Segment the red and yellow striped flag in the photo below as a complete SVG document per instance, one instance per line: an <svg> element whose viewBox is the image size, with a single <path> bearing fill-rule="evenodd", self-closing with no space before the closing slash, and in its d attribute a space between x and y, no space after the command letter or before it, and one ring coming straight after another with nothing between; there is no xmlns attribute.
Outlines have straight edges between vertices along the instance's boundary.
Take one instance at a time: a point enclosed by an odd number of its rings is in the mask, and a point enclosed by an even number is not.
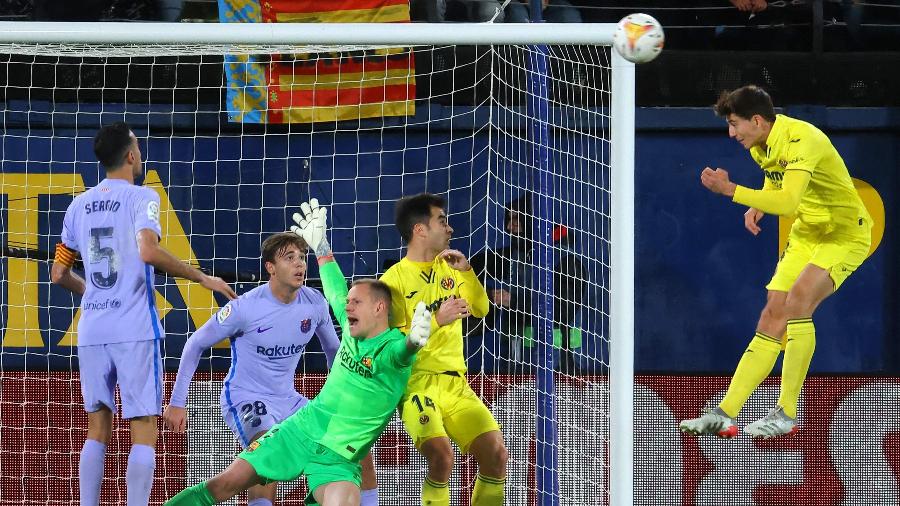
<svg viewBox="0 0 900 506"><path fill-rule="evenodd" d="M267 62L255 62L252 57L226 57L226 75L228 79L227 106L230 120L259 123L293 123L349 120L374 117L411 115L415 113L415 71L412 51L408 48L390 48L313 54L275 55ZM224 22L287 22L324 23L409 22L409 0L261 0L220 0L220 20Z"/></svg>

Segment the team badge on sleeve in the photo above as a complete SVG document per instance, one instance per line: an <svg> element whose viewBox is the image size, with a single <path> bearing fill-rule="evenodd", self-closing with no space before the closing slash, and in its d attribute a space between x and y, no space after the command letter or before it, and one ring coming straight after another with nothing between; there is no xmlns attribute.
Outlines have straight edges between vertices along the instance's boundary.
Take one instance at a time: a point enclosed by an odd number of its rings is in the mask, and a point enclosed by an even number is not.
<svg viewBox="0 0 900 506"><path fill-rule="evenodd" d="M158 203L154 201L150 201L147 206L147 216L150 220L155 222L159 222L159 217L160 211Z"/></svg>
<svg viewBox="0 0 900 506"><path fill-rule="evenodd" d="M444 278L441 281L441 287L445 290L451 290L455 287L455 282L453 278L449 276Z"/></svg>
<svg viewBox="0 0 900 506"><path fill-rule="evenodd" d="M306 333L310 331L311 329L311 319L304 319L301 323L301 331L302 333Z"/></svg>
<svg viewBox="0 0 900 506"><path fill-rule="evenodd" d="M227 318L231 315L232 311L231 303L224 305L224 307L220 309L216 316L217 320L219 324L223 324Z"/></svg>

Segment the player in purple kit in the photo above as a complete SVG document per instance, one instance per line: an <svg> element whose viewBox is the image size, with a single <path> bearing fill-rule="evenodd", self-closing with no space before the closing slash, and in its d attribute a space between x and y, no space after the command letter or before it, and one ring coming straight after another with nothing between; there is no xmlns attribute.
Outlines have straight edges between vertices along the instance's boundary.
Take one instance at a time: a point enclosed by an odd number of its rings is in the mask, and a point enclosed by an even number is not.
<svg viewBox="0 0 900 506"><path fill-rule="evenodd" d="M160 342L164 334L155 305L154 266L171 275L188 279L231 298L237 296L222 279L209 276L179 260L160 245L159 197L153 190L135 185L133 180L142 174L141 152L136 137L125 123L118 122L101 128L94 139L94 152L106 171L106 179L74 199L67 209L51 275L53 282L81 296L81 317L77 327L80 380L85 409L88 414L88 434L80 455L79 470L80 505L98 505L103 474L106 446L111 437L113 420L116 409L115 389L118 384L122 403L122 417L130 421L132 445L126 471L128 506L148 505L155 466L156 427L162 404L162 369ZM72 267L79 252L84 260L85 279L73 272Z"/></svg>
<svg viewBox="0 0 900 506"><path fill-rule="evenodd" d="M262 244L262 260L270 278L267 283L244 294L224 307L188 339L182 354L176 381L169 404L165 409L164 418L167 428L178 432L185 431L187 419L186 403L189 384L198 364L202 352L223 339L230 339L232 361L221 395L222 414L225 421L238 438L243 448L307 404L309 400L294 390L294 374L305 347L315 333L320 341L330 369L340 344L332 322L327 301L320 291L305 286L307 244L298 235L286 232L271 235ZM362 462L362 506L378 506L374 467L370 454ZM276 481L265 485L255 485L248 490L248 506L271 506L276 494Z"/></svg>

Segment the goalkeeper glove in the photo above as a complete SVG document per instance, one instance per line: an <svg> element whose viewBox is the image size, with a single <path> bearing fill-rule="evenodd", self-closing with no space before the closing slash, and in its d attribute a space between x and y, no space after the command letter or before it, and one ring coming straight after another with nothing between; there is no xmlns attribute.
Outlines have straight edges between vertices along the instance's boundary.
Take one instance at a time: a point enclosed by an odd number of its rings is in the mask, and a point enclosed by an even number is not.
<svg viewBox="0 0 900 506"><path fill-rule="evenodd" d="M312 250L317 257L323 257L331 255L331 247L326 237L327 225L327 207L319 206L317 198L313 198L308 202L301 203L301 212L293 214L292 218L296 225L291 226L291 231L303 238L306 243Z"/></svg>
<svg viewBox="0 0 900 506"><path fill-rule="evenodd" d="M424 302L420 301L415 308L408 335L407 336L407 343L421 349L427 344L431 331L431 312L427 310Z"/></svg>

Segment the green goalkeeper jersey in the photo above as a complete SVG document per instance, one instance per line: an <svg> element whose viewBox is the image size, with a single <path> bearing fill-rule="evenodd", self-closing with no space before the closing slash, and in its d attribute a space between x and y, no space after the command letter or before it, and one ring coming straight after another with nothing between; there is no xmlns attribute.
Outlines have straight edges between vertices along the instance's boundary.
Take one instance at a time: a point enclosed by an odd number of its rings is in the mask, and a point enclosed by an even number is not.
<svg viewBox="0 0 900 506"><path fill-rule="evenodd" d="M406 387L415 353L407 348L405 335L399 329L391 328L377 336L366 339L357 339L350 336L348 320L345 309L348 291L344 276L336 262L330 262L319 268L325 295L342 329L342 341L332 368L320 393L304 407L284 422L313 440L355 463L361 460L387 425Z"/></svg>

